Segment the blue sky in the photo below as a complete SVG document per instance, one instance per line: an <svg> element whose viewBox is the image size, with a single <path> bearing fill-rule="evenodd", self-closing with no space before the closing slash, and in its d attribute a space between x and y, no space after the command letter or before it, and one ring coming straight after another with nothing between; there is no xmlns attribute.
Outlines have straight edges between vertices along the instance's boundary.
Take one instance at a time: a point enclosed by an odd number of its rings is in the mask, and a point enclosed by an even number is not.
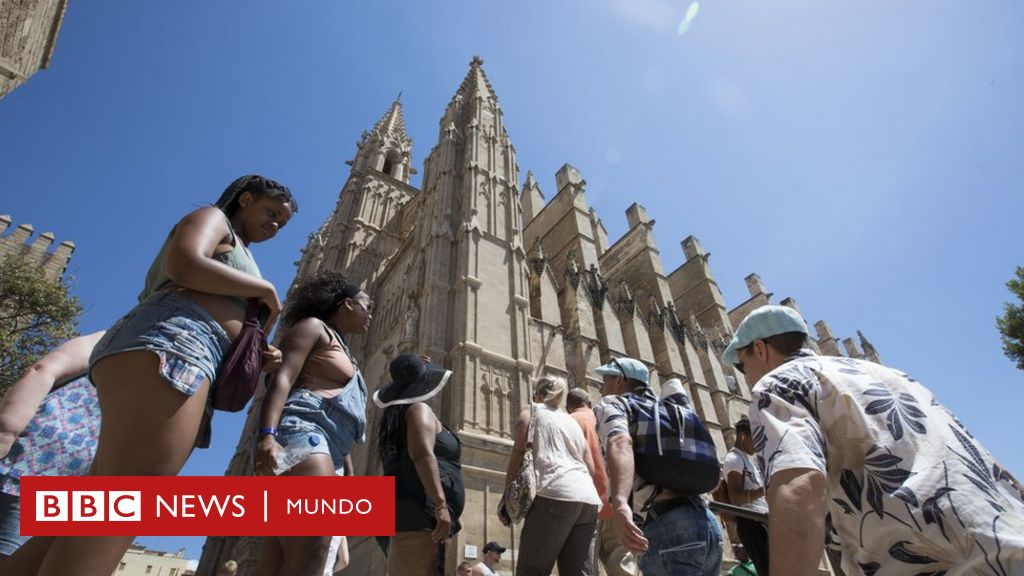
<svg viewBox="0 0 1024 576"><path fill-rule="evenodd" d="M477 53L500 99L522 173L532 169L549 199L554 192L554 173L566 161L580 169L613 241L626 231L624 209L637 200L652 214L666 273L682 263L681 239L693 233L712 254L712 267L730 308L747 299L743 277L756 271L776 297L794 296L811 322L825 318L840 337L863 330L886 362L909 372L932 389L1012 472L1024 477L1024 453L1011 436L1024 399L1024 374L1003 356L993 320L1010 296L1003 285L1024 258L1019 220L1024 212L1024 40L1018 32L1024 9L1020 2L706 0L683 36L676 32L691 3L660 0L602 0L495 2L185 2L169 3L71 2L51 68L0 101L0 211L78 245L70 268L84 308L82 331L105 328L132 305L154 254L173 223L192 208L212 202L234 177L254 170L289 184L302 208L278 238L254 249L264 273L283 291L289 285L303 241L333 209L359 135L380 117L400 90L417 168L437 139L438 119ZM222 474L235 445L243 416L219 414L212 449L195 453L185 474ZM199 555L202 538L149 538L145 544Z"/></svg>

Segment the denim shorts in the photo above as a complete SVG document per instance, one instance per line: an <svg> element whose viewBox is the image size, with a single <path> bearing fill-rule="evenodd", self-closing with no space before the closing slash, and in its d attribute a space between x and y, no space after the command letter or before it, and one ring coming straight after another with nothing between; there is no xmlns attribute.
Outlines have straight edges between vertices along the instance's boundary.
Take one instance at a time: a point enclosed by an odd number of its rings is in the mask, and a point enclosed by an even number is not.
<svg viewBox="0 0 1024 576"><path fill-rule="evenodd" d="M11 555L28 540L29 536L22 536L20 532L20 504L19 497L4 493L0 493L0 555Z"/></svg>
<svg viewBox="0 0 1024 576"><path fill-rule="evenodd" d="M309 447L309 436L318 437L318 441L310 452L330 455L337 473L352 474L344 469L344 457L351 451L353 442L363 440L355 437L356 426L351 415L340 407L332 398L325 398L305 388L297 388L292 390L286 400L279 420L277 438L278 444L287 449Z"/></svg>
<svg viewBox="0 0 1024 576"><path fill-rule="evenodd" d="M194 396L205 378L214 382L224 357L230 348L231 341L219 323L200 305L186 296L170 291L158 291L137 305L109 329L93 350L90 360L90 370L102 358L127 351L148 350L155 352L160 358L159 373L169 386L188 396Z"/></svg>

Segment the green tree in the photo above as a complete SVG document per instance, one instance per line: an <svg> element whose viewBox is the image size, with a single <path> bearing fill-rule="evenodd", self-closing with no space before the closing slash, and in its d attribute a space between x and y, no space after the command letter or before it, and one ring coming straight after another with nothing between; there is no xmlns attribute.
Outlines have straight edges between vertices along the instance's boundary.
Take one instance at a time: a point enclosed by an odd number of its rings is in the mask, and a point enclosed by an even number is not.
<svg viewBox="0 0 1024 576"><path fill-rule="evenodd" d="M42 269L35 263L19 255L9 255L0 262L0 396L39 358L67 339L77 335L77 322L82 309L76 297L70 295L68 280L53 281L45 276Z"/></svg>
<svg viewBox="0 0 1024 576"><path fill-rule="evenodd" d="M1007 357L1016 362L1018 369L1024 370L1024 304L1020 304L1006 303L1003 316L996 318L996 324L1001 336L1004 353ZM1006 284L1007 288L1023 303L1024 303L1024 267L1017 266L1016 271L1016 278L1009 280Z"/></svg>

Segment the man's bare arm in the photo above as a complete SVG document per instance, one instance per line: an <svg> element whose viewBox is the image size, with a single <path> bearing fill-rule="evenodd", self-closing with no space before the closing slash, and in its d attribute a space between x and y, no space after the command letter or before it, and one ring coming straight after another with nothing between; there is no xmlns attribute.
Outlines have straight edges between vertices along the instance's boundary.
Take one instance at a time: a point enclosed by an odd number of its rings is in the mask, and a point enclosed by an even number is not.
<svg viewBox="0 0 1024 576"><path fill-rule="evenodd" d="M769 507L769 533L771 573L792 576L811 576L816 574L818 565L822 557L825 538L825 519L827 512L827 492L825 475L814 469L799 468L780 471L772 476L767 498Z"/></svg>

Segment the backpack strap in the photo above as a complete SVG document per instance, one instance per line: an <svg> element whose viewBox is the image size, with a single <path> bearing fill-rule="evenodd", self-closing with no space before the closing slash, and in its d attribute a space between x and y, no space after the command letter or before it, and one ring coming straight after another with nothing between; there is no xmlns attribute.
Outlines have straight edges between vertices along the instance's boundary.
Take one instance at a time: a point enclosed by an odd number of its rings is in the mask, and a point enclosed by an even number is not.
<svg viewBox="0 0 1024 576"><path fill-rule="evenodd" d="M535 426L536 414L536 404L531 401L530 408L531 413L528 426L526 448L532 451L533 449L533 442Z"/></svg>
<svg viewBox="0 0 1024 576"><path fill-rule="evenodd" d="M661 400L656 398L652 406L653 407L656 436L659 456L663 455L660 419Z"/></svg>

